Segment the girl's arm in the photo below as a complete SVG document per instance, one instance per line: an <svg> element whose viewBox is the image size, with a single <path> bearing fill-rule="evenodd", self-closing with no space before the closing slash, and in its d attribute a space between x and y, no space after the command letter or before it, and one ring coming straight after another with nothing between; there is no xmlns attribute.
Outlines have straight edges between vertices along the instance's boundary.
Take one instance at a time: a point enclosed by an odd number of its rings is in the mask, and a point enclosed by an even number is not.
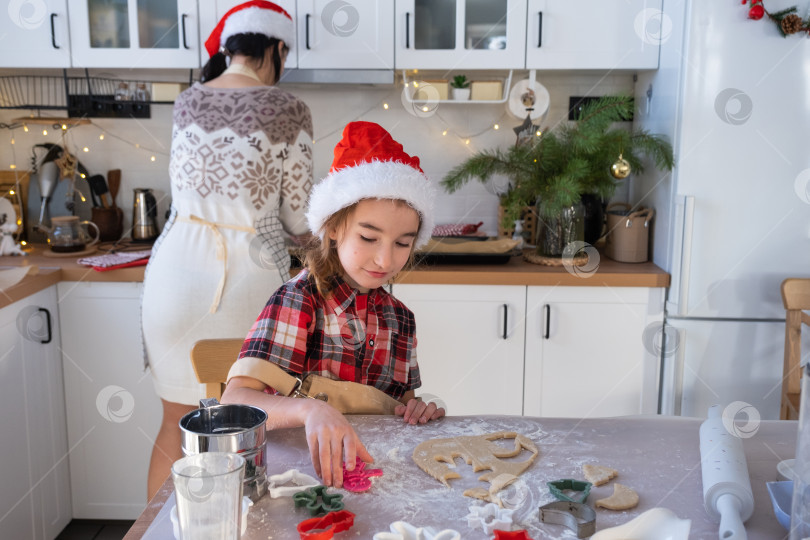
<svg viewBox="0 0 810 540"><path fill-rule="evenodd" d="M324 402L316 399L294 398L264 393L265 384L251 377L234 377L229 382L222 396L221 403L238 403L258 406L268 413L267 430L304 426L311 458L315 471L326 486L341 487L343 482L343 467L344 459L349 471L354 468L356 455L364 461L371 463L373 459L357 436L350 424L341 413Z"/></svg>
<svg viewBox="0 0 810 540"><path fill-rule="evenodd" d="M427 404L421 400L416 398L414 390L409 390L404 394L400 400L404 404L396 407L395 414L403 417L404 421L414 425L418 423L424 424L431 420L435 420L446 415L444 408L437 407L435 403L431 402Z"/></svg>

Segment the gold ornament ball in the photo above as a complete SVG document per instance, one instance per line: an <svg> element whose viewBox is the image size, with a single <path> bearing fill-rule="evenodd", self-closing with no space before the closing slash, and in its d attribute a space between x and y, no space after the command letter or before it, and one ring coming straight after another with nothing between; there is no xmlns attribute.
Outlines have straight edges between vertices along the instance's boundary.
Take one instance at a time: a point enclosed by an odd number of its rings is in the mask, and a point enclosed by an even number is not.
<svg viewBox="0 0 810 540"><path fill-rule="evenodd" d="M623 179L630 175L631 169L629 162L620 155L618 160L611 166L611 174L614 178L619 179Z"/></svg>

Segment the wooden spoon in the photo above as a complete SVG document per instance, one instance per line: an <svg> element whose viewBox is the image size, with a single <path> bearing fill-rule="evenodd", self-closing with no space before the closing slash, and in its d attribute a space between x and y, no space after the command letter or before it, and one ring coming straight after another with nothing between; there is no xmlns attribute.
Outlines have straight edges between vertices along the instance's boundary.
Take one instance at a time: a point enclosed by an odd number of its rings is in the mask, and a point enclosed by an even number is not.
<svg viewBox="0 0 810 540"><path fill-rule="evenodd" d="M112 201L112 207L115 208L117 207L115 200L120 187L121 175L121 169L115 169L108 171L107 176L107 182Z"/></svg>

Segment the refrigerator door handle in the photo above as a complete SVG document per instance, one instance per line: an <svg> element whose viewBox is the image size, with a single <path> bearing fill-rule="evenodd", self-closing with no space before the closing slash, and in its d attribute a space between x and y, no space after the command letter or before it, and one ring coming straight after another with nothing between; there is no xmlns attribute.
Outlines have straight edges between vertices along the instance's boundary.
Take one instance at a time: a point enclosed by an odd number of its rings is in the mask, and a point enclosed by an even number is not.
<svg viewBox="0 0 810 540"><path fill-rule="evenodd" d="M695 197L687 194L675 207L675 226L673 227L674 235L681 235L673 239L674 261L680 261L680 264L673 267L672 284L668 295L667 310L670 315L684 316L688 315L688 298L690 278L692 244L693 240L693 230L695 206Z"/></svg>

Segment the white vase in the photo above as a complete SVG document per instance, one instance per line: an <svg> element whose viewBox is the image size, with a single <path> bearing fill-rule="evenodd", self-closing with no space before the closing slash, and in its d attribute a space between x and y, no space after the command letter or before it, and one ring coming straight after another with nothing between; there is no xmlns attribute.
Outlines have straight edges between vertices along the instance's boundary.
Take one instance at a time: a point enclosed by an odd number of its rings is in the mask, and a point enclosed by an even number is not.
<svg viewBox="0 0 810 540"><path fill-rule="evenodd" d="M452 88L452 96L454 100L469 100L470 96L470 88Z"/></svg>

